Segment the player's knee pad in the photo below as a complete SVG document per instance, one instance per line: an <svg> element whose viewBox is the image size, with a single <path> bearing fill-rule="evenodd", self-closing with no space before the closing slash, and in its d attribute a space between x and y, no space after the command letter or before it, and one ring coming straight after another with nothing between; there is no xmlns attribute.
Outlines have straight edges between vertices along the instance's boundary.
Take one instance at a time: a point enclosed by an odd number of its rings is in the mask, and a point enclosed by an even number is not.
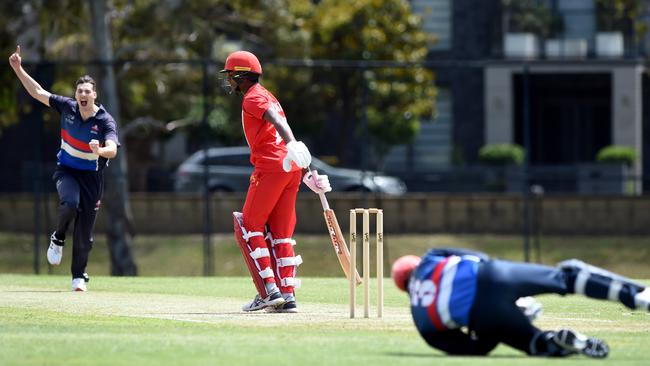
<svg viewBox="0 0 650 366"><path fill-rule="evenodd" d="M243 225L243 218L241 213L237 212L233 212L235 238L254 283L257 290L261 297L265 297L269 295L265 285L267 279L275 277L275 273L270 266L270 252L268 248L260 246L254 247L251 243L251 238L260 237L262 243L264 243L264 234L260 232L250 232L245 229Z"/></svg>
<svg viewBox="0 0 650 366"><path fill-rule="evenodd" d="M629 308L635 309L635 294L644 290L644 286L633 281L625 277L598 267L591 265L576 259L571 259L559 263L558 268L562 270L565 275L568 291L599 299L606 299L614 301L619 301Z"/></svg>
<svg viewBox="0 0 650 366"><path fill-rule="evenodd" d="M578 272L581 270L588 270L589 265L582 261L577 259L569 259L558 263L557 266L560 269L564 271L571 272Z"/></svg>
<svg viewBox="0 0 650 366"><path fill-rule="evenodd" d="M293 292L293 288L300 288L301 284L300 280L296 278L296 268L303 263L302 257L300 255L296 255L293 248L297 243L291 238L274 238L271 232L269 232L266 237L267 242L272 249L271 255L276 275L276 281L280 287L281 292L288 293Z"/></svg>

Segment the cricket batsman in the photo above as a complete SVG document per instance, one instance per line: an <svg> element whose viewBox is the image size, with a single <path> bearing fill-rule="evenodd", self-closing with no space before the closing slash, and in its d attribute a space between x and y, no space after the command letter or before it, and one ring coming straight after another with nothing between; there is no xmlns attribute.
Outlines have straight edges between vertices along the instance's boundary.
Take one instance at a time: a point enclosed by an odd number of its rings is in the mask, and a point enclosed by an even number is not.
<svg viewBox="0 0 650 366"><path fill-rule="evenodd" d="M295 203L302 176L302 169L308 168L311 162L311 154L304 143L295 139L282 107L275 97L258 82L263 70L256 55L246 51L235 51L227 57L224 69L219 72L225 75L222 85L229 94L236 93L242 96L242 123L246 139L251 151L250 161L254 167L242 213L233 212L235 237L240 248L258 293L251 302L243 306L242 311L255 311L263 309L272 312L297 313L295 289L300 287L300 280L296 278L296 269L302 262L302 258L294 252L295 241L292 237L296 223ZM318 180L310 180L308 186L317 193L328 188L329 183L325 174Z"/></svg>
<svg viewBox="0 0 650 366"><path fill-rule="evenodd" d="M575 259L560 262L556 267L492 259L483 253L462 249L433 248L422 257L410 255L399 258L392 266L392 276L398 288L408 293L414 322L420 334L429 345L446 353L456 355L486 355L502 342L531 356L558 357L580 354L593 358L605 358L609 352L607 344L599 339L583 335L574 330L543 331L534 326L532 322L541 311L541 304L529 296L548 293L565 294L581 294L591 298L618 301L628 308L650 311L650 289L621 276Z"/></svg>

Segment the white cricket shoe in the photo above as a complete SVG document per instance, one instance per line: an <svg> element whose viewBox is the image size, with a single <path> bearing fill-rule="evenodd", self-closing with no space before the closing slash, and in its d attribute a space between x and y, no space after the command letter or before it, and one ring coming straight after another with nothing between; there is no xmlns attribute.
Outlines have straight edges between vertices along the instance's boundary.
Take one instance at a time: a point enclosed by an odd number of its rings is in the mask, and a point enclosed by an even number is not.
<svg viewBox="0 0 650 366"><path fill-rule="evenodd" d="M636 294L635 299L635 304L637 309L641 309L650 312L650 287L646 287L642 292Z"/></svg>
<svg viewBox="0 0 650 366"><path fill-rule="evenodd" d="M268 297L262 298L258 293L255 297L250 303L246 304L242 307L242 310L247 312L260 310L269 307L278 306L285 303L286 300L284 299L279 291L276 291L267 296Z"/></svg>
<svg viewBox="0 0 650 366"><path fill-rule="evenodd" d="M83 292L87 291L86 281L85 278L74 278L72 281L72 291L79 291Z"/></svg>
<svg viewBox="0 0 650 366"><path fill-rule="evenodd" d="M50 238L50 243L47 252L47 256L48 262L52 265L58 265L61 263L63 247L64 241L56 238L55 233L53 233Z"/></svg>
<svg viewBox="0 0 650 366"><path fill-rule="evenodd" d="M568 351L582 354L588 357L595 358L606 358L609 352L609 347L603 340L593 337L589 337L571 329L561 329L553 336L553 341L561 347Z"/></svg>
<svg viewBox="0 0 650 366"><path fill-rule="evenodd" d="M289 300L282 304L277 306L270 306L265 308L265 312L266 311L270 313L298 313L297 305L295 300Z"/></svg>

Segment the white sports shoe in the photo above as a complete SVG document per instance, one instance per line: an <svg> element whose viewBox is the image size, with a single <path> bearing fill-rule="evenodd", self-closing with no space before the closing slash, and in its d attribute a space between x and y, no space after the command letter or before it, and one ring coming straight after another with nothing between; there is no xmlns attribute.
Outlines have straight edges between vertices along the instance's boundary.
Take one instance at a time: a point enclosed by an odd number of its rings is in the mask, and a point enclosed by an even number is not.
<svg viewBox="0 0 650 366"><path fill-rule="evenodd" d="M298 313L297 305L295 300L289 300L282 304L277 306L270 306L265 308L265 312L266 311L270 313Z"/></svg>
<svg viewBox="0 0 650 366"><path fill-rule="evenodd" d="M262 299L258 293L250 303L243 305L242 310L247 312L260 310L269 307L278 306L285 303L286 301L282 296L279 291L276 291Z"/></svg>
<svg viewBox="0 0 650 366"><path fill-rule="evenodd" d="M72 281L72 290L75 291L79 291L83 292L87 291L87 289L86 282L84 278L74 278Z"/></svg>
<svg viewBox="0 0 650 366"><path fill-rule="evenodd" d="M55 234L53 233L50 238L50 243L47 252L47 256L48 262L52 265L60 265L62 257L63 245L64 241L56 238Z"/></svg>
<svg viewBox="0 0 650 366"><path fill-rule="evenodd" d="M561 329L553 336L553 341L561 347L570 352L579 353L592 358L606 358L609 352L609 347L604 341L593 337L589 337L571 329Z"/></svg>
<svg viewBox="0 0 650 366"><path fill-rule="evenodd" d="M635 299L635 304L637 309L641 309L650 312L650 287L646 287L642 292L636 294Z"/></svg>

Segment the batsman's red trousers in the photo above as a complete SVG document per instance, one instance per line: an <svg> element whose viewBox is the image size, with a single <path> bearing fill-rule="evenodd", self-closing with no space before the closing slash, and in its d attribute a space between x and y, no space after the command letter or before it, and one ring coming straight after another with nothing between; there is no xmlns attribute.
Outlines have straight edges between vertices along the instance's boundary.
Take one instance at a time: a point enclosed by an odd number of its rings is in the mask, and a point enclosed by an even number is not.
<svg viewBox="0 0 650 366"><path fill-rule="evenodd" d="M291 172L264 172L254 171L251 177L248 191L243 210L243 225L248 232L264 232L266 225L274 238L292 238L296 223L296 213L295 208L297 193L301 184L302 171L298 170ZM267 248L279 258L294 257L294 250L291 244L276 245L275 250L268 247L264 237L256 236L250 238L249 243L253 250L260 248ZM271 258L265 256L258 261L261 268L269 267L274 269L275 275L279 280L289 277L295 277L295 266L280 267L278 271L271 263ZM293 286L284 286L280 283L276 283L283 293L290 293L294 290ZM265 278L266 283L275 282L275 278Z"/></svg>

